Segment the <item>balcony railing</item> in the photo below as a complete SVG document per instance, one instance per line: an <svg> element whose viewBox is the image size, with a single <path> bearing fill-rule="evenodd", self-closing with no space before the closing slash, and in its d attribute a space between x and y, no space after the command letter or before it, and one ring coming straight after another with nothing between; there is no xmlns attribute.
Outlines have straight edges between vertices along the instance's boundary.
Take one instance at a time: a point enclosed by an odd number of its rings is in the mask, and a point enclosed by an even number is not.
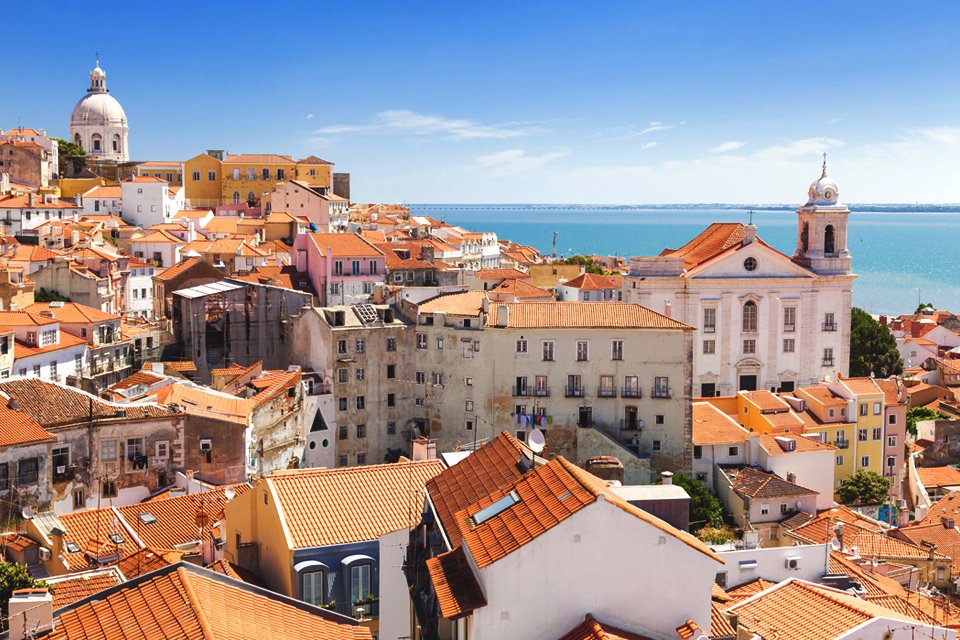
<svg viewBox="0 0 960 640"><path fill-rule="evenodd" d="M707 325L703 327L703 333L708 333L712 334L716 332L716 328L715 325Z"/></svg>
<svg viewBox="0 0 960 640"><path fill-rule="evenodd" d="M663 399L668 399L673 397L673 389L668 389L658 388L654 387L652 390L651 395L652 398Z"/></svg>
<svg viewBox="0 0 960 640"><path fill-rule="evenodd" d="M528 397L530 394L530 388L524 385L525 386L514 386L512 395L515 397Z"/></svg>
<svg viewBox="0 0 960 640"><path fill-rule="evenodd" d="M847 449L849 446L849 441L845 440L837 440L834 442L834 446L839 449Z"/></svg>
<svg viewBox="0 0 960 640"><path fill-rule="evenodd" d="M583 387L574 387L568 386L565 390L565 397L584 397L585 392Z"/></svg>
<svg viewBox="0 0 960 640"><path fill-rule="evenodd" d="M825 358L822 361L822 366L825 367L833 367L834 365L834 359L830 358L829 359Z"/></svg>
<svg viewBox="0 0 960 640"><path fill-rule="evenodd" d="M623 387L621 390L621 396L625 398L642 398L642 389L635 387Z"/></svg>
<svg viewBox="0 0 960 640"><path fill-rule="evenodd" d="M786 333L791 333L795 332L796 328L795 324L785 324L783 330Z"/></svg>
<svg viewBox="0 0 960 640"><path fill-rule="evenodd" d="M531 390L531 395L535 397L550 397L550 391L549 387L536 387Z"/></svg>
<svg viewBox="0 0 960 640"><path fill-rule="evenodd" d="M617 397L617 388L599 388L597 391L597 397Z"/></svg>
<svg viewBox="0 0 960 640"><path fill-rule="evenodd" d="M637 418L625 418L620 420L620 429L623 431L637 431L642 430L645 426L644 420Z"/></svg>
<svg viewBox="0 0 960 640"><path fill-rule="evenodd" d="M825 332L833 332L837 331L837 324L834 322L826 322L822 324L822 330Z"/></svg>

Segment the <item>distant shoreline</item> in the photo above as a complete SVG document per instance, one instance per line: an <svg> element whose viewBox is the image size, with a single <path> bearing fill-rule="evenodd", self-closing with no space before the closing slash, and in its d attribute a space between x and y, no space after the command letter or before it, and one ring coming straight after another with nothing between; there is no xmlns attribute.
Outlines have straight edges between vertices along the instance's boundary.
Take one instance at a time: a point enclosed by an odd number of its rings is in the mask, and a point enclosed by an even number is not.
<svg viewBox="0 0 960 640"><path fill-rule="evenodd" d="M461 204L425 203L405 203L409 208L423 210L436 209L468 211L473 209L496 210L598 210L621 211L666 210L724 210L745 211L751 209L755 211L781 211L792 212L802 205L798 204L725 204L721 203L709 204L641 204L633 205L587 204ZM960 204L848 204L852 213L960 213Z"/></svg>

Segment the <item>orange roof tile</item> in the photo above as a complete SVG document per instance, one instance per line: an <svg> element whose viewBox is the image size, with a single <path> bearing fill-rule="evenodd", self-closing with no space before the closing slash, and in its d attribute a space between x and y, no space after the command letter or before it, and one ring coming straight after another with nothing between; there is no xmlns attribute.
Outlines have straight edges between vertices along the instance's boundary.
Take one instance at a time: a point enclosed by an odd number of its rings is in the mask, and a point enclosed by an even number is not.
<svg viewBox="0 0 960 640"><path fill-rule="evenodd" d="M87 340L62 331L59 334L59 343L39 347L35 347L18 340L14 343L14 358L19 359L37 355L50 353L67 349L87 344Z"/></svg>
<svg viewBox="0 0 960 640"><path fill-rule="evenodd" d="M179 563L133 580L77 602L56 612L55 629L44 638L51 640L70 640L94 638L140 638L154 640L278 640L292 638L322 638L326 640L371 640L371 632L354 620L221 575L189 563Z"/></svg>
<svg viewBox="0 0 960 640"><path fill-rule="evenodd" d="M74 571L97 565L90 556L98 557L113 556L120 557L137 549L138 545L118 521L112 508L107 507L94 510L79 510L59 516L60 521L67 529L63 537L64 547L63 557L70 571ZM78 547L78 551L70 552L66 550L67 543L73 543ZM119 535L119 541L115 541L110 538L111 534Z"/></svg>
<svg viewBox="0 0 960 640"><path fill-rule="evenodd" d="M960 469L948 466L940 466L936 467L919 467L916 469L919 479L926 489L953 486L960 486Z"/></svg>
<svg viewBox="0 0 960 640"><path fill-rule="evenodd" d="M780 435L781 439L785 437L793 441L794 451L788 451L781 447L774 434L759 435L759 444L767 451L769 455L784 455L792 453L802 453L814 451L827 451L836 450L835 446L822 442L813 438L798 434Z"/></svg>
<svg viewBox="0 0 960 640"><path fill-rule="evenodd" d="M847 406L847 400L833 393L828 387L819 385L803 387L800 388L815 401L825 406Z"/></svg>
<svg viewBox="0 0 960 640"><path fill-rule="evenodd" d="M123 574L125 578L130 579L149 573L181 561L184 553L174 550L160 550L144 547L133 551L119 559L116 566Z"/></svg>
<svg viewBox="0 0 960 640"><path fill-rule="evenodd" d="M775 394L767 390L756 390L754 391L742 391L738 393L758 407L761 412L772 412L789 411L791 406Z"/></svg>
<svg viewBox="0 0 960 640"><path fill-rule="evenodd" d="M125 579L113 566L105 569L99 569L45 579L45 582L53 588L53 606L54 610L60 609L82 599L123 583Z"/></svg>
<svg viewBox="0 0 960 640"><path fill-rule="evenodd" d="M930 506L922 523L928 521L939 522L941 517L952 518L960 522L960 492L952 491Z"/></svg>
<svg viewBox="0 0 960 640"><path fill-rule="evenodd" d="M607 624L602 623L588 613L582 623L567 633L562 636L559 640L650 640L649 636L644 636L639 634L623 630Z"/></svg>
<svg viewBox="0 0 960 640"><path fill-rule="evenodd" d="M724 615L720 605L715 602L711 602L711 621L710 638L729 637L735 637L736 633L727 617Z"/></svg>
<svg viewBox="0 0 960 640"><path fill-rule="evenodd" d="M461 538L455 519L456 512L476 502L497 489L511 484L522 475L517 465L524 450L529 457L530 453L513 435L503 431L499 436L486 443L457 464L445 469L426 483L426 490L437 516L449 539L452 547L460 546Z"/></svg>
<svg viewBox="0 0 960 640"><path fill-rule="evenodd" d="M275 473L263 479L276 497L277 508L282 512L293 548L309 548L373 540L388 532L415 525L423 508L422 487L442 470L441 461L432 460L329 469L307 469Z"/></svg>
<svg viewBox="0 0 960 640"><path fill-rule="evenodd" d="M156 230L132 240L133 243L158 244L176 244L181 245L185 244L184 241L164 230Z"/></svg>
<svg viewBox="0 0 960 640"><path fill-rule="evenodd" d="M781 478L775 474L766 472L752 467L743 467L738 469L728 469L723 472L731 479L732 489L739 494L753 498L774 498L792 496L814 495L818 492Z"/></svg>
<svg viewBox="0 0 960 640"><path fill-rule="evenodd" d="M51 201L45 202L42 196L34 196L32 205L30 202L31 195L0 195L0 209L14 208L27 209L81 209L78 205L57 199Z"/></svg>
<svg viewBox="0 0 960 640"><path fill-rule="evenodd" d="M558 283L558 286L562 286L574 288L583 291L590 291L616 289L620 289L620 283L617 282L614 277L588 273L584 273L579 276L566 282Z"/></svg>
<svg viewBox="0 0 960 640"><path fill-rule="evenodd" d="M383 252L370 242L357 234L341 233L308 233L309 237L320 252L325 256L327 249L331 249L333 255L339 257L379 257L384 256Z"/></svg>
<svg viewBox="0 0 960 640"><path fill-rule="evenodd" d="M105 199L120 199L122 196L122 188L118 186L98 186L83 194L84 198Z"/></svg>
<svg viewBox="0 0 960 640"><path fill-rule="evenodd" d="M441 613L444 619L454 620L469 614L476 609L487 605L487 600L475 576L462 546L452 551L427 560L426 565L433 583Z"/></svg>
<svg viewBox="0 0 960 640"><path fill-rule="evenodd" d="M229 154L224 156L223 163L254 164L295 164L291 155L269 154Z"/></svg>
<svg viewBox="0 0 960 640"><path fill-rule="evenodd" d="M531 279L532 275L516 269L498 268L500 269L480 269L475 272L475 276L481 280L499 280L522 279Z"/></svg>
<svg viewBox="0 0 960 640"><path fill-rule="evenodd" d="M693 402L692 418L693 441L695 445L708 445L746 442L749 438L749 432L710 402Z"/></svg>
<svg viewBox="0 0 960 640"><path fill-rule="evenodd" d="M875 556L881 559L913 559L929 557L929 549L894 538L852 522L845 522L843 530L843 546L848 548L857 547L861 555L865 557ZM834 530L836 522L830 518L821 517L801 527L791 530L788 535L817 544L829 543L835 536ZM947 559L945 555L937 553L936 557L941 560Z"/></svg>
<svg viewBox="0 0 960 640"><path fill-rule="evenodd" d="M551 301L554 299L554 294L547 290L536 286L522 279L509 279L503 281L493 288L491 291L499 293L508 293L520 301L527 300L542 300L545 298Z"/></svg>
<svg viewBox="0 0 960 640"><path fill-rule="evenodd" d="M483 300L487 297L484 291L467 291L440 295L422 302L417 308L418 312L427 314L441 312L451 315L478 316L482 311Z"/></svg>
<svg viewBox="0 0 960 640"><path fill-rule="evenodd" d="M10 409L7 402L0 400L0 447L4 447L53 440L57 438L38 424L26 413L16 410Z"/></svg>
<svg viewBox="0 0 960 640"><path fill-rule="evenodd" d="M543 302L491 303L487 319L488 326L497 326L498 309L504 307L509 310L508 327L515 328L598 328L693 330L691 326L637 304L617 302L574 302Z"/></svg>
<svg viewBox="0 0 960 640"><path fill-rule="evenodd" d="M883 379L879 379L875 381L884 393L885 399L885 404L888 406L902 404L900 400L900 392L901 386L899 382L895 380Z"/></svg>
<svg viewBox="0 0 960 640"><path fill-rule="evenodd" d="M150 176L145 176L135 175L131 177L126 181L136 183L166 183L166 181L159 178Z"/></svg>
<svg viewBox="0 0 960 640"><path fill-rule="evenodd" d="M98 309L72 302L56 303L58 306L51 306L55 303L45 302L37 302L24 308L25 311L39 315L43 313L49 313L55 320L69 324L95 323L120 319L119 315L108 313Z"/></svg>
<svg viewBox="0 0 960 640"><path fill-rule="evenodd" d="M937 551L951 557L953 561L952 568L952 576L960 575L960 533L956 526L956 521L949 517L945 522L933 521L928 523L929 519L925 518L924 523L906 527L900 527L892 534L903 538L916 545L921 545L925 543L934 544Z"/></svg>
<svg viewBox="0 0 960 640"><path fill-rule="evenodd" d="M714 223L682 247L676 250L666 249L661 252L660 256L672 256L683 257L685 269L689 270L713 257L732 246L741 243L745 236L745 226L741 223Z"/></svg>
<svg viewBox="0 0 960 640"><path fill-rule="evenodd" d="M840 381L856 395L880 395L882 391L873 379L868 377L857 377L853 378L844 378Z"/></svg>
<svg viewBox="0 0 960 640"><path fill-rule="evenodd" d="M10 549L14 551L23 551L29 548L40 546L35 541L24 535L17 533L10 533L0 537L0 545L5 549Z"/></svg>

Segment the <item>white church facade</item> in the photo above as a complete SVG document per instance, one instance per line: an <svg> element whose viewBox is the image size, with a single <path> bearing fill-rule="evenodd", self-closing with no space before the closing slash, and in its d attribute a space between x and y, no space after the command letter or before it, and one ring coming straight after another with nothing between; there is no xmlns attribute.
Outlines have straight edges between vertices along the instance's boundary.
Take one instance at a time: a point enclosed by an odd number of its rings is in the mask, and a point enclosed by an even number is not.
<svg viewBox="0 0 960 640"><path fill-rule="evenodd" d="M110 95L106 87L106 72L100 68L98 59L95 67L90 73L90 85L85 96L77 103L72 112L70 122L70 140L82 147L88 156L100 161L123 163L129 161L128 136L128 124L125 112L118 101Z"/></svg>
<svg viewBox="0 0 960 640"><path fill-rule="evenodd" d="M695 326L693 396L731 395L739 390L767 389L787 391L816 382L827 375L848 374L853 272L847 244L848 208L839 202L838 184L827 175L825 160L821 177L810 186L807 203L798 209L797 249L791 258L762 241L756 234L756 226L737 223L715 223L678 250L665 249L659 256L631 257L629 274L623 278L623 300L638 303Z"/></svg>

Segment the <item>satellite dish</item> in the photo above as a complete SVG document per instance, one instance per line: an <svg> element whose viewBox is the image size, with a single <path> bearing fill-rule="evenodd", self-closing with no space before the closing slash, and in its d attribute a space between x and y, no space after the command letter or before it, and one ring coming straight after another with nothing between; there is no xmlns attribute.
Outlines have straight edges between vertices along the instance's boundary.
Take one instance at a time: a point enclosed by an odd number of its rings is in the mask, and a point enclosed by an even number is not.
<svg viewBox="0 0 960 640"><path fill-rule="evenodd" d="M839 551L841 548L839 541L835 538L831 540L831 549L835 551Z"/></svg>
<svg viewBox="0 0 960 640"><path fill-rule="evenodd" d="M527 440L527 444L534 453L539 453L544 450L546 443L545 436L541 430L534 428L529 434Z"/></svg>
<svg viewBox="0 0 960 640"><path fill-rule="evenodd" d="M229 486L224 490L224 495L225 499L229 502L236 496L236 492L234 488Z"/></svg>
<svg viewBox="0 0 960 640"><path fill-rule="evenodd" d="M31 519L34 515L33 509L29 506L24 506L21 511L22 515L25 520Z"/></svg>

